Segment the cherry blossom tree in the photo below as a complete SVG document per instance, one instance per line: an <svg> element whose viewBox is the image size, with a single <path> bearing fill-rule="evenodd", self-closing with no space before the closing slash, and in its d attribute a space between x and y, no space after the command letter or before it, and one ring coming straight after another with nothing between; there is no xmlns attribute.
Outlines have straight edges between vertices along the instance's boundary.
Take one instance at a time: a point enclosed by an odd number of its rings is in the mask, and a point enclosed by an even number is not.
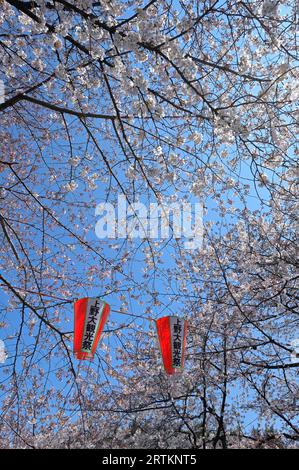
<svg viewBox="0 0 299 470"><path fill-rule="evenodd" d="M4 82L5 98L0 104L1 236L1 285L0 338L5 343L5 362L0 364L0 447L138 447L157 448L296 447L299 435L296 375L299 363L292 359L292 341L298 337L298 262L296 256L297 177L296 104L298 97L298 53L295 35L298 16L297 1L228 0L148 1L38 0L34 1L0 0L0 80ZM128 204L142 200L145 204L200 201L204 207L203 247L189 251L172 230L167 240L121 238L100 240L95 235L95 207L100 200L115 204L119 195L124 195ZM94 294L105 297L113 309L94 362L78 363L72 356L73 299ZM185 372L177 378L168 378L162 369L153 320L165 314L185 315L189 323Z"/></svg>

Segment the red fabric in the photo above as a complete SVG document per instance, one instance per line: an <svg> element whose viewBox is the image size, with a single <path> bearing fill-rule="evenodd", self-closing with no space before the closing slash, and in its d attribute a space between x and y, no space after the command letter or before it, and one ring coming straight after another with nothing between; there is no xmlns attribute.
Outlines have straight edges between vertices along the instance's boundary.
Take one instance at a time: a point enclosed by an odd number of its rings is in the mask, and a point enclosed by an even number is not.
<svg viewBox="0 0 299 470"><path fill-rule="evenodd" d="M87 315L88 297L77 300L74 304L74 355L77 359L82 360L89 359L93 359L95 352L103 330L106 321L110 312L110 308L108 304L105 305L102 314L99 325L93 345L91 353L82 351L82 344L84 331L85 321Z"/></svg>
<svg viewBox="0 0 299 470"><path fill-rule="evenodd" d="M88 358L88 353L81 351L84 330L84 326L87 308L88 298L84 298L77 300L74 304L74 354L77 359L84 359Z"/></svg>
<svg viewBox="0 0 299 470"><path fill-rule="evenodd" d="M165 370L168 374L172 375L175 371L172 366L172 355L171 338L170 325L170 321L168 316L160 318L156 322L156 324L159 341L163 362Z"/></svg>
<svg viewBox="0 0 299 470"><path fill-rule="evenodd" d="M163 362L165 371L170 375L172 375L181 371L184 365L185 351L186 347L187 329L187 321L183 319L184 329L184 335L182 339L182 367L173 367L172 342L170 322L170 317L166 316L157 320L156 324L160 347Z"/></svg>

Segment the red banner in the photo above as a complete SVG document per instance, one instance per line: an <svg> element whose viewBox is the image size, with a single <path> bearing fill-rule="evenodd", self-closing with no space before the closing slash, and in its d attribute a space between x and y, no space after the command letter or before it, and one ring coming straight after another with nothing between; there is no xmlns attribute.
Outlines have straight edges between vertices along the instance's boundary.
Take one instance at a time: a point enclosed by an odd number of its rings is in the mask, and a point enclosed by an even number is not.
<svg viewBox="0 0 299 470"><path fill-rule="evenodd" d="M182 371L184 366L184 361L186 344L187 330L187 321L175 316L167 316L157 320L156 324L160 347L162 357L164 366L166 372L171 375Z"/></svg>
<svg viewBox="0 0 299 470"><path fill-rule="evenodd" d="M77 300L74 305L74 354L76 358L81 360L88 359L93 359L97 346L110 311L110 306L99 298L90 298L88 297Z"/></svg>

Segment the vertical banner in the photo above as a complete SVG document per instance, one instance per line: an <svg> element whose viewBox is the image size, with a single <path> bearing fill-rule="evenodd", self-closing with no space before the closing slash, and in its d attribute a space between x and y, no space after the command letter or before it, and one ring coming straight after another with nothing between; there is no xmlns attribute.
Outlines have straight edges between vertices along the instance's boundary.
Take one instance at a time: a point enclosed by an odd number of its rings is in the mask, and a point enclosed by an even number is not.
<svg viewBox="0 0 299 470"><path fill-rule="evenodd" d="M74 307L74 354L76 358L81 360L88 359L93 359L97 346L110 311L110 306L99 298L82 298L75 302Z"/></svg>
<svg viewBox="0 0 299 470"><path fill-rule="evenodd" d="M156 322L157 331L161 353L165 370L170 375L183 371L184 362L187 332L187 321L176 316L168 316L158 319Z"/></svg>

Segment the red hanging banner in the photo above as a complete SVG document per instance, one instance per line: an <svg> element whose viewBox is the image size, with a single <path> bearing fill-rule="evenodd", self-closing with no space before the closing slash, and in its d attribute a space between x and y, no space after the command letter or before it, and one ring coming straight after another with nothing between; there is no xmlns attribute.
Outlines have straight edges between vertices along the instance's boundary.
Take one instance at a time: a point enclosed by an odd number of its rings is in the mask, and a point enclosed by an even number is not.
<svg viewBox="0 0 299 470"><path fill-rule="evenodd" d="M81 360L88 359L92 360L93 358L106 321L110 312L110 306L99 298L91 298L87 297L77 300L74 304L74 355L76 358Z"/></svg>
<svg viewBox="0 0 299 470"><path fill-rule="evenodd" d="M167 316L157 320L156 324L162 358L165 370L167 374L171 375L182 371L184 366L184 361L186 344L187 330L187 321L175 316Z"/></svg>

